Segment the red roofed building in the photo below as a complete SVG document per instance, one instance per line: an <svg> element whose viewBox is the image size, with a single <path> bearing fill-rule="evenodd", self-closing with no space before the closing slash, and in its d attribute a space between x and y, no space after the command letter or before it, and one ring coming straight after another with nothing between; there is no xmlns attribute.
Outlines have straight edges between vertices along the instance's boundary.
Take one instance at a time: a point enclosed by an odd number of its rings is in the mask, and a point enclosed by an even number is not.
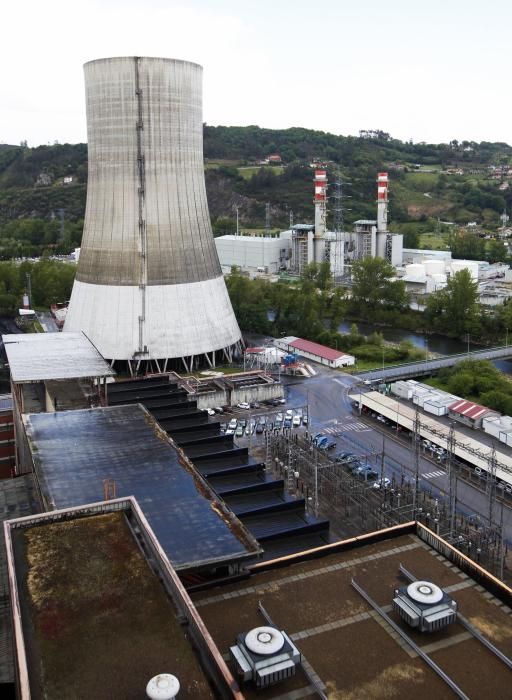
<svg viewBox="0 0 512 700"><path fill-rule="evenodd" d="M464 399L459 399L448 407L448 415L458 421L472 428L477 428L481 427L483 418L493 415L498 416L500 413L488 408Z"/></svg>
<svg viewBox="0 0 512 700"><path fill-rule="evenodd" d="M289 353L293 353L318 363L334 368L345 366L351 366L355 364L355 357L346 353L328 347L320 344L293 336L281 338L274 341L276 347Z"/></svg>

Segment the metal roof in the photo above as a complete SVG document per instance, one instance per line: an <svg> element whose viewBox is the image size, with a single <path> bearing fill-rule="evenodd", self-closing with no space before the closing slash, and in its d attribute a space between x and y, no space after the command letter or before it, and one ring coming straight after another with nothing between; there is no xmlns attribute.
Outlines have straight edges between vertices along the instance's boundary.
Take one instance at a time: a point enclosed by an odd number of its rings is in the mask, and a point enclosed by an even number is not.
<svg viewBox="0 0 512 700"><path fill-rule="evenodd" d="M103 358L96 348L82 332L12 334L2 336L12 379L16 383L71 379L90 377L115 376L115 372Z"/></svg>
<svg viewBox="0 0 512 700"><path fill-rule="evenodd" d="M328 360L333 361L341 357L348 356L348 354L328 347L315 342L299 338L295 338L288 343L290 347L300 351L311 353Z"/></svg>
<svg viewBox="0 0 512 700"><path fill-rule="evenodd" d="M116 497L134 495L168 557L176 568L183 569L250 556L259 552L259 547L240 522L228 511L196 473L184 455L169 439L151 415L139 404L51 413L28 414L24 418L36 475L44 499L51 509L77 506L103 499L104 481L114 482Z"/></svg>
<svg viewBox="0 0 512 700"><path fill-rule="evenodd" d="M489 413L497 413L497 412L467 400L460 399L448 406L448 410L473 420L476 420Z"/></svg>

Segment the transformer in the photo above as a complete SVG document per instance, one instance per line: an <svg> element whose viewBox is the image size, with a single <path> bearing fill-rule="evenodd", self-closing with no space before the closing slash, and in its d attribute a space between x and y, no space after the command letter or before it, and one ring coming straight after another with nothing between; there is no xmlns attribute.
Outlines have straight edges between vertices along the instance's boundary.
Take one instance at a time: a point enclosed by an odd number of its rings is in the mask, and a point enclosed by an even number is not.
<svg viewBox="0 0 512 700"><path fill-rule="evenodd" d="M85 64L85 75L89 163L87 199L82 246L64 331L83 331L107 360L127 362L132 373L142 367L165 372L169 360L176 360L189 371L195 366L194 357L213 367L221 354L230 362L234 349L241 349L241 337L222 274L212 235L204 178L202 128L202 67L194 63L164 58L121 57L96 60Z"/></svg>
<svg viewBox="0 0 512 700"><path fill-rule="evenodd" d="M437 585L428 581L416 581L395 591L395 597L393 601L393 608L411 627L416 628L421 632L435 632L456 621L457 615L457 603Z"/></svg>

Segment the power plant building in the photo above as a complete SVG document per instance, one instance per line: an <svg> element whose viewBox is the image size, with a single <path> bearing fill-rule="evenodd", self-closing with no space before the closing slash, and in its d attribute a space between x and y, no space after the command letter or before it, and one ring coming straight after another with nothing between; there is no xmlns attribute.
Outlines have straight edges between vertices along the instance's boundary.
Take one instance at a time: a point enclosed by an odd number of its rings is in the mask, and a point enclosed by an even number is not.
<svg viewBox="0 0 512 700"><path fill-rule="evenodd" d="M64 330L84 332L106 359L127 362L132 372L141 366L165 371L169 360L178 360L191 370L197 357L213 366L221 353L231 360L233 350L240 348L241 334L232 309L213 240L204 181L202 133L202 67L196 64L175 59L124 57L95 60L84 65L85 74L89 161L87 202L80 258Z"/></svg>
<svg viewBox="0 0 512 700"><path fill-rule="evenodd" d="M291 255L291 248L290 241L285 238L280 238L265 236L253 236L226 235L215 238L215 244L223 273L229 273L234 266L250 273L264 273L275 274L286 269Z"/></svg>

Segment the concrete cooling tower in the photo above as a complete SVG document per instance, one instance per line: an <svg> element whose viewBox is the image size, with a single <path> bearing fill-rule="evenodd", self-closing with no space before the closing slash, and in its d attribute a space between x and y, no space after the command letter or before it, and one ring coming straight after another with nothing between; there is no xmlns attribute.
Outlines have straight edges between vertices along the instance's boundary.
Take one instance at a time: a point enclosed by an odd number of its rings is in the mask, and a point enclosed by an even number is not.
<svg viewBox="0 0 512 700"><path fill-rule="evenodd" d="M204 180L202 122L202 67L196 64L172 59L125 57L96 60L85 64L89 172L84 230L80 257L64 330L84 332L106 359L128 361L131 372L143 367L165 371L169 360L177 359L189 370L197 357L214 367L221 354L230 359L235 348L240 347L241 337L222 274L212 235Z"/></svg>

